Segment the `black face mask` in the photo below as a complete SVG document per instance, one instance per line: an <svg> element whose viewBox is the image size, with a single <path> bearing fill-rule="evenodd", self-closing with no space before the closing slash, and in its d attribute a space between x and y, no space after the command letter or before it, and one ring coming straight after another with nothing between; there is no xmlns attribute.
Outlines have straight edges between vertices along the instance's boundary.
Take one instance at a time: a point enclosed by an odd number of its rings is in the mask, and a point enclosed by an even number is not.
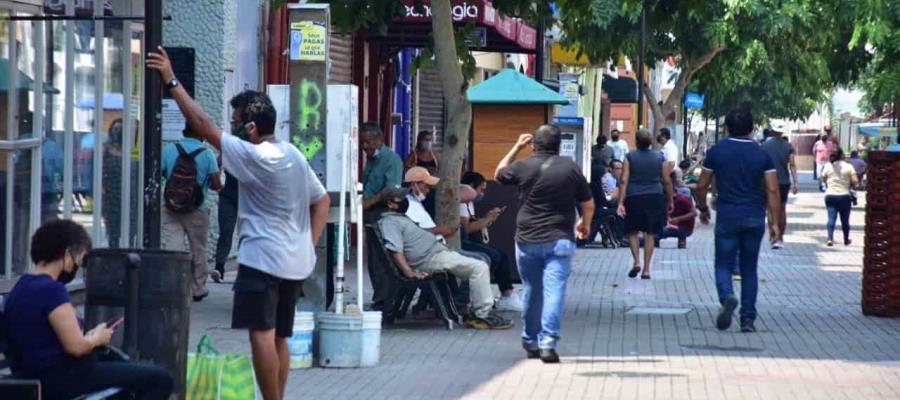
<svg viewBox="0 0 900 400"><path fill-rule="evenodd" d="M409 203L408 199L404 198L402 200L393 202L398 206L396 207L398 207L396 211L401 214L405 214L409 207Z"/></svg>
<svg viewBox="0 0 900 400"><path fill-rule="evenodd" d="M619 136L618 135L614 135L611 137L613 141L615 141L619 140Z"/></svg>
<svg viewBox="0 0 900 400"><path fill-rule="evenodd" d="M64 269L61 271L57 279L60 283L67 284L74 280L79 268L79 264L73 259L73 266L70 272Z"/></svg>

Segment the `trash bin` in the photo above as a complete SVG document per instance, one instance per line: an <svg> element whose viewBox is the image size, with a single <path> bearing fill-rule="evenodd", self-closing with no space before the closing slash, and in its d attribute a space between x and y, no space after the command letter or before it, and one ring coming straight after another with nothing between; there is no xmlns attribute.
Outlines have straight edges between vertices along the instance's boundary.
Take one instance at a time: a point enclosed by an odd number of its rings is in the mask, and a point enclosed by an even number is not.
<svg viewBox="0 0 900 400"><path fill-rule="evenodd" d="M178 399L184 399L184 394L190 317L192 268L190 255L186 252L134 249L95 249L85 257L85 281L86 289L85 324L88 329L101 322L106 322L119 317L125 316L124 328L117 331L113 343L120 346L137 360L149 361L170 371L175 379L175 393Z"/></svg>

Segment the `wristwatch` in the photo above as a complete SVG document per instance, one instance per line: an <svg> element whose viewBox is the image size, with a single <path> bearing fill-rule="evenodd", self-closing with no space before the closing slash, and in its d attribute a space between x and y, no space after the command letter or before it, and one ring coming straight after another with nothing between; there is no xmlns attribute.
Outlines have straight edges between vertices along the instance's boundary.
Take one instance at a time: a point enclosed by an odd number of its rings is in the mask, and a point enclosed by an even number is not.
<svg viewBox="0 0 900 400"><path fill-rule="evenodd" d="M177 87L180 84L178 80L174 78L173 79L166 83L166 85L169 89L173 89Z"/></svg>

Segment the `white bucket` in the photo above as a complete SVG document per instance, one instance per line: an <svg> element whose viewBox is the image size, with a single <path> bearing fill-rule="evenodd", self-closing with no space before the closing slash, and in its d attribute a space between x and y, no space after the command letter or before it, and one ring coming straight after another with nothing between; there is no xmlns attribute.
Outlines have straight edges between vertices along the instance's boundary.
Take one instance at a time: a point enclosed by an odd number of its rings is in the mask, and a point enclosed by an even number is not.
<svg viewBox="0 0 900 400"><path fill-rule="evenodd" d="M382 314L379 310L372 312L364 312L362 319L362 343L360 367L368 367L375 366L379 363L380 353L381 331Z"/></svg>
<svg viewBox="0 0 900 400"><path fill-rule="evenodd" d="M296 312L294 320L293 333L287 341L290 357L290 369L298 369L311 368L313 364L313 334L315 326L314 314L311 312Z"/></svg>
<svg viewBox="0 0 900 400"><path fill-rule="evenodd" d="M327 312L317 314L317 322L319 338L318 342L319 360L319 366L329 368L354 368L360 366L362 331L362 316L357 314L338 314Z"/></svg>

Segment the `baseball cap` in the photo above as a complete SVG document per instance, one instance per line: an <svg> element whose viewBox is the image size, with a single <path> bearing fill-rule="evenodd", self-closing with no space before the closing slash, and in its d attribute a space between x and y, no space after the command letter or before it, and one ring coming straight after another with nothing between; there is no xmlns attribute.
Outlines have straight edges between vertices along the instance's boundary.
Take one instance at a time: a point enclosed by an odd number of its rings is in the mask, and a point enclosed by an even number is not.
<svg viewBox="0 0 900 400"><path fill-rule="evenodd" d="M388 201L395 199L400 199L405 198L408 193L409 193L408 189L399 187L387 187L380 192L381 198L383 204L387 204Z"/></svg>
<svg viewBox="0 0 900 400"><path fill-rule="evenodd" d="M787 127L786 123L778 121L775 121L771 123L770 129L773 131L781 133L786 133L787 131Z"/></svg>
<svg viewBox="0 0 900 400"><path fill-rule="evenodd" d="M431 176L427 169L420 167L413 167L406 172L404 181L407 183L423 182L430 186L435 186L439 183L440 179L436 177Z"/></svg>

